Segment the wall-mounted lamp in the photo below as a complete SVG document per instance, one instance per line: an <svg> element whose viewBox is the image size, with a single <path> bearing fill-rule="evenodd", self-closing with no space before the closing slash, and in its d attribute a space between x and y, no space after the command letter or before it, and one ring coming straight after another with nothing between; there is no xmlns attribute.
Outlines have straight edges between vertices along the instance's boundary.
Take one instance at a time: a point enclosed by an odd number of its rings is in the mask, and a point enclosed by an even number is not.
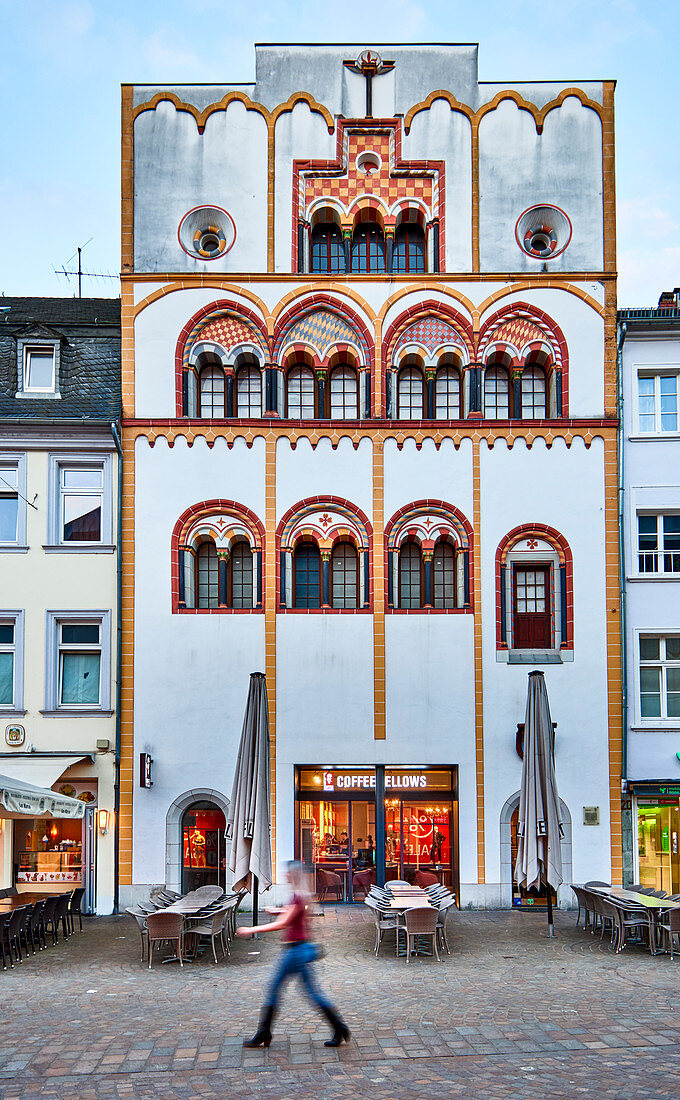
<svg viewBox="0 0 680 1100"><path fill-rule="evenodd" d="M109 824L109 818L110 814L107 809L98 809L98 825L100 833L103 837L108 832Z"/></svg>

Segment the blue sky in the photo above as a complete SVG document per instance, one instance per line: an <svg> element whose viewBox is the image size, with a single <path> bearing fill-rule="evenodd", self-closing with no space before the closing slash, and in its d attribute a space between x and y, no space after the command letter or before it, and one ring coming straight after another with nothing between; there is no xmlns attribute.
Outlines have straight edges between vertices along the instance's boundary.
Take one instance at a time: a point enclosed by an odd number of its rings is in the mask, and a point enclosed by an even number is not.
<svg viewBox="0 0 680 1100"><path fill-rule="evenodd" d="M0 89L4 136L0 167L0 293L22 295L69 295L76 287L54 274L91 237L83 257L86 270L116 273L119 269L120 82L245 82L254 79L254 41L427 41L480 42L480 79L494 81L616 79L619 304L654 305L661 290L680 285L680 148L677 113L677 46L680 23L680 0L655 5L629 0L482 0L475 5L466 0L344 0L336 6L296 0L265 0L253 5L217 0L0 0ZM118 294L113 280L86 280L84 294Z"/></svg>

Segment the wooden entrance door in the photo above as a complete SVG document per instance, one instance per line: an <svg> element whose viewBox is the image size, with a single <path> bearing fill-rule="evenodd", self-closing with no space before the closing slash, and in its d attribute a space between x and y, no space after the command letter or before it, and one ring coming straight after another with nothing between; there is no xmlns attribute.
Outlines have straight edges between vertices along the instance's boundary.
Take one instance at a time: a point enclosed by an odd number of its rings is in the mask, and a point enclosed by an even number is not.
<svg viewBox="0 0 680 1100"><path fill-rule="evenodd" d="M514 567L514 583L513 604L514 612L513 635L513 648L522 649L551 649L552 641L550 597L550 571L548 566L528 566L520 565Z"/></svg>

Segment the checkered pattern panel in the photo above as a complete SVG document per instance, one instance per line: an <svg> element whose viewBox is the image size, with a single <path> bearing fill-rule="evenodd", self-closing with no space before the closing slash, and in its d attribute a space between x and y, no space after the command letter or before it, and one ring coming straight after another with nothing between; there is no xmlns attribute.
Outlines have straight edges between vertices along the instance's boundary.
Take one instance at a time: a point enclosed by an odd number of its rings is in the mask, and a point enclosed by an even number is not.
<svg viewBox="0 0 680 1100"><path fill-rule="evenodd" d="M545 340L545 336L541 329L529 320L525 318L515 318L501 325L494 330L493 337L494 341L504 341L510 343L519 351L528 343L536 340L541 341Z"/></svg>
<svg viewBox="0 0 680 1100"><path fill-rule="evenodd" d="M345 152L347 172L341 176L311 178L305 173L304 200L307 207L317 199L324 197L339 200L347 209L359 197L368 194L378 197L390 208L397 200L412 197L421 200L431 212L433 208L433 183L432 174L401 172L398 176L392 177L392 158L390 150L390 134L377 132L349 132ZM382 161L381 170L368 174L358 171L355 165L356 159L362 152L377 152Z"/></svg>
<svg viewBox="0 0 680 1100"><path fill-rule="evenodd" d="M218 344L227 351L241 343L254 343L264 351L262 340L256 328L246 320L230 315L222 315L209 321L207 325L200 331L197 338L201 340L210 340Z"/></svg>
<svg viewBox="0 0 680 1100"><path fill-rule="evenodd" d="M417 344L423 347L430 353L445 344L452 344L463 350L464 342L454 328L446 322L434 316L422 319L410 326L403 332L395 346L395 353L408 344Z"/></svg>
<svg viewBox="0 0 680 1100"><path fill-rule="evenodd" d="M368 349L362 336L343 318L329 311L318 310L308 314L302 319L295 322L278 344L277 352L282 344L291 342L311 344L318 349L320 358L324 359L332 346L340 342L358 345L362 350L365 362L368 362Z"/></svg>

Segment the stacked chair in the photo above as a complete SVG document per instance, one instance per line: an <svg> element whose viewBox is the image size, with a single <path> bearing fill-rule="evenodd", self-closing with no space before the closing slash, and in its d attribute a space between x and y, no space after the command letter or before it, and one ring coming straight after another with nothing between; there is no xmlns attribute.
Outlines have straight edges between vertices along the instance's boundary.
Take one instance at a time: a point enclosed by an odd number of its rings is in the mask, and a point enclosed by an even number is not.
<svg viewBox="0 0 680 1100"><path fill-rule="evenodd" d="M77 888L69 893L51 895L46 899L28 903L8 912L0 912L0 954L3 970L14 967L15 963L23 963L28 957L57 944L60 930L64 941L74 933L74 922L77 915L81 933L83 929L81 906L85 888ZM0 892L3 897L18 897L18 891L14 886Z"/></svg>

